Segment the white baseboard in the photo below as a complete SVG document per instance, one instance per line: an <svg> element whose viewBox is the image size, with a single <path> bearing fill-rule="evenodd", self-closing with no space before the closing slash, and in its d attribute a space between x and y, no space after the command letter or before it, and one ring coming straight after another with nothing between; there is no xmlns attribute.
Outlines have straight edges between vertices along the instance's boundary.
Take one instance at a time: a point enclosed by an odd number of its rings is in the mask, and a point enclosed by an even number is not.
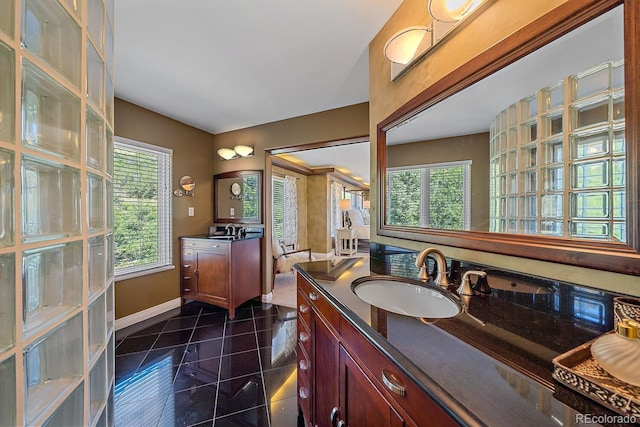
<svg viewBox="0 0 640 427"><path fill-rule="evenodd" d="M161 314L181 306L181 298L177 298L130 315L115 320L115 330L119 330Z"/></svg>
<svg viewBox="0 0 640 427"><path fill-rule="evenodd" d="M270 292L267 294L262 294L261 299L262 302L270 302L273 298L273 294L274 293Z"/></svg>
<svg viewBox="0 0 640 427"><path fill-rule="evenodd" d="M317 259L327 259L331 258L336 255L335 254L334 251L331 251L327 253L312 253L313 256Z"/></svg>

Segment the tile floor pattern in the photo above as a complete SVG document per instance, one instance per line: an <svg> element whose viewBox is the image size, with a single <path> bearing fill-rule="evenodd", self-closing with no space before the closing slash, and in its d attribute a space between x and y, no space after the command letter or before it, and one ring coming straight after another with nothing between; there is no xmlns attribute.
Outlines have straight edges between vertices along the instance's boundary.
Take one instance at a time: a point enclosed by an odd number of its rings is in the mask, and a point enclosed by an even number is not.
<svg viewBox="0 0 640 427"><path fill-rule="evenodd" d="M298 425L296 393L296 313L294 309L280 306L264 306L258 302L250 301L237 309L233 321L228 318L227 311L207 304L192 302L164 316L164 320L155 319L120 330L116 333L115 423L116 427L143 426L244 426L285 427Z"/></svg>

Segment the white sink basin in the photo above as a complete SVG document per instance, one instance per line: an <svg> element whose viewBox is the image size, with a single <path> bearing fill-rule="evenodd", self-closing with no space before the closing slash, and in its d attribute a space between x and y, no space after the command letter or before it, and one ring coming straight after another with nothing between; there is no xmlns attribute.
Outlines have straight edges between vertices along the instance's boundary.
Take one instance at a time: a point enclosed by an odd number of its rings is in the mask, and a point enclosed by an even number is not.
<svg viewBox="0 0 640 427"><path fill-rule="evenodd" d="M448 292L438 287L415 280L392 276L371 276L354 280L351 285L352 291L362 300L376 307L395 313L415 317L420 317L432 319L448 318L456 316L462 312L462 305Z"/></svg>

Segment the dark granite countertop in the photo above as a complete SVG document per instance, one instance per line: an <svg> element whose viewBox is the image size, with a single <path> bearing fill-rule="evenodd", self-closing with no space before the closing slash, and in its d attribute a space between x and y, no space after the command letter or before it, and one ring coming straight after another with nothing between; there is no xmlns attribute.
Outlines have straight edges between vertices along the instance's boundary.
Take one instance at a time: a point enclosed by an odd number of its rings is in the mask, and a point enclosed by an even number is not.
<svg viewBox="0 0 640 427"><path fill-rule="evenodd" d="M591 288L460 262L460 270L486 270L489 285L494 287L489 295L470 297L469 312L486 323L485 327L464 314L448 319L441 319L433 324L426 324L419 319L380 310L359 299L350 289L351 282L357 278L372 275L392 275L416 279L418 272L415 263L416 252L372 244L370 258L362 258L334 281L317 279L318 263L298 263L295 270L317 285L321 293L360 331L428 394L442 405L460 424L498 426L531 425L580 425L578 414L614 415L616 414L552 380L553 358L613 329L613 299L617 294Z"/></svg>

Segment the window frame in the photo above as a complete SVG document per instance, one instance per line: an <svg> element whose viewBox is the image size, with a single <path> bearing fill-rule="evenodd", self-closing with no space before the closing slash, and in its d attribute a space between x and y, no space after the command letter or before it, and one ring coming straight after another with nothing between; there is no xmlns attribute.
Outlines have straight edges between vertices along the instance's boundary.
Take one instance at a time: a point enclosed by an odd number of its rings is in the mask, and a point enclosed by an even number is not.
<svg viewBox="0 0 640 427"><path fill-rule="evenodd" d="M273 175L271 180L272 190L272 200L271 204L272 210L273 215L271 228L273 237L276 241L284 239L284 231L285 227L284 220L284 181L285 181L284 177L277 176ZM277 236L275 232L275 227L276 223L275 218L275 213L276 193L275 188L276 182L283 187L281 192L282 196L282 203L283 215L281 228L282 230L282 236Z"/></svg>
<svg viewBox="0 0 640 427"><path fill-rule="evenodd" d="M123 148L129 150L153 155L158 158L158 192L157 196L158 208L158 238L157 242L158 250L158 260L154 262L118 268L114 256L114 271L115 281L120 281L174 269L173 260L173 224L171 184L172 176L172 160L173 150L168 148L142 142L114 135L114 153L117 148ZM116 183L116 165L114 160L113 198L117 194ZM116 249L115 232L116 226L114 218L114 250Z"/></svg>

